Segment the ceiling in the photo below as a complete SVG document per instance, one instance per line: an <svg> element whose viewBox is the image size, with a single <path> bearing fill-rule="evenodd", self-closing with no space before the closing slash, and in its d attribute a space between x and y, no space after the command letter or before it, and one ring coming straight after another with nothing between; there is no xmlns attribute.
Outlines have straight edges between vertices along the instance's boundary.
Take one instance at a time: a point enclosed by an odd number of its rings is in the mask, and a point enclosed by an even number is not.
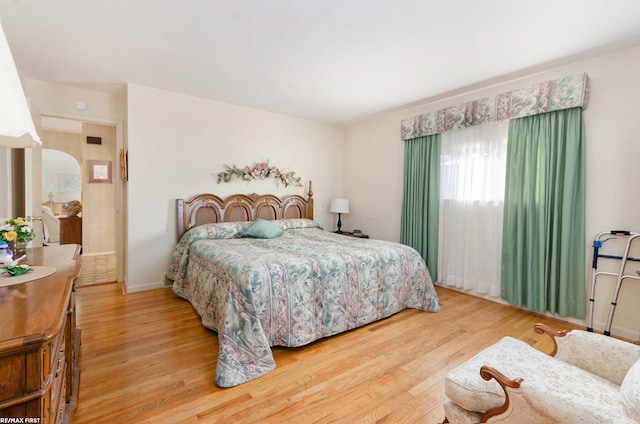
<svg viewBox="0 0 640 424"><path fill-rule="evenodd" d="M330 123L348 124L370 115L428 101L556 67L566 63L640 44L640 1L632 0L337 0L0 0L0 19L22 77L100 90L112 90L129 83Z"/></svg>

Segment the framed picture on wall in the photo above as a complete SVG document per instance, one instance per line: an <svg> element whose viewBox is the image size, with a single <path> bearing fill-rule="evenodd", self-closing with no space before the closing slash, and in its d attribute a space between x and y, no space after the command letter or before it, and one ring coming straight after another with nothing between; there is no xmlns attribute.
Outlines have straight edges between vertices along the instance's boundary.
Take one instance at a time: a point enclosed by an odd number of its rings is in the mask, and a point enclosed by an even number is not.
<svg viewBox="0 0 640 424"><path fill-rule="evenodd" d="M88 160L87 162L89 183L112 183L112 165L111 161Z"/></svg>
<svg viewBox="0 0 640 424"><path fill-rule="evenodd" d="M79 192L81 191L81 182L79 174L57 174L58 184L58 190L60 193Z"/></svg>

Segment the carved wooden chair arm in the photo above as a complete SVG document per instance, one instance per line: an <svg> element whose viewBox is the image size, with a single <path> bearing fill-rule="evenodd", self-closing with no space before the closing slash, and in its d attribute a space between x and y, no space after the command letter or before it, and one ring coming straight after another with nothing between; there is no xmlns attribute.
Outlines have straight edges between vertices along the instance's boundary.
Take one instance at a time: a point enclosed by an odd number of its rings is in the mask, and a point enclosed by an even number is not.
<svg viewBox="0 0 640 424"><path fill-rule="evenodd" d="M552 328L544 324L539 323L534 325L534 331L538 334L546 334L550 336L553 342L554 347L552 352L548 355L555 356L558 350L558 346L555 337L563 337L567 335L569 331L565 330L559 331Z"/></svg>
<svg viewBox="0 0 640 424"><path fill-rule="evenodd" d="M481 367L480 374L483 379L487 381L495 379L502 388L505 396L505 401L503 405L490 409L484 413L481 423L485 423L491 417L504 413L509 408L509 395L506 387L518 389L523 380L521 377L514 380L509 378L494 368L486 365Z"/></svg>

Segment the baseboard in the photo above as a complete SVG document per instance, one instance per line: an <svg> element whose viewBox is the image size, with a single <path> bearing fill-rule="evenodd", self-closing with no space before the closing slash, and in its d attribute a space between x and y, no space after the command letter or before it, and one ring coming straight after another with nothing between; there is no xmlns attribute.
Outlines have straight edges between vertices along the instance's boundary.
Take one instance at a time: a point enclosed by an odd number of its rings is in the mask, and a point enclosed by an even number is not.
<svg viewBox="0 0 640 424"><path fill-rule="evenodd" d="M617 326L612 324L610 332L612 336L624 339L629 341L636 342L640 341L640 338L637 330L633 331L627 328ZM606 326L606 322L599 322L594 320L593 328L594 332L603 333Z"/></svg>
<svg viewBox="0 0 640 424"><path fill-rule="evenodd" d="M164 283L157 281L159 282L153 282L142 284L132 285L128 285L126 288L126 292L127 294L132 293L162 288L166 288L166 286L162 284Z"/></svg>
<svg viewBox="0 0 640 424"><path fill-rule="evenodd" d="M117 252L115 251L106 251L104 252L84 253L83 252L82 256L87 257L102 256L117 255Z"/></svg>

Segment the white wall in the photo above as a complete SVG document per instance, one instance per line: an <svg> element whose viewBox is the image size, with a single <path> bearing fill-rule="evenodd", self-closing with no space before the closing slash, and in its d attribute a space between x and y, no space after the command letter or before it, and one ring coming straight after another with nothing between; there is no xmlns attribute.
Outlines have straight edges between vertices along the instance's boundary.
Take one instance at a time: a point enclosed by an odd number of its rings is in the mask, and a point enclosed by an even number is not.
<svg viewBox="0 0 640 424"><path fill-rule="evenodd" d="M599 232L619 228L640 232L640 135L637 127L640 95L640 46L516 80L408 109L381 114L348 127L345 134L344 196L351 200L352 210L345 220L346 228L359 227L374 237L395 241L399 241L402 194L403 144L400 135L400 122L403 118L537 83L580 72L587 72L591 79L591 99L585 114L587 149L587 169L586 224L587 246L575 246L584 250L587 258L587 295L590 291L592 240ZM640 313L637 306L640 302L640 282L628 280L623 286L615 316L612 333L637 340L640 326ZM596 293L595 329L603 329L611 296L612 283L605 281Z"/></svg>
<svg viewBox="0 0 640 424"><path fill-rule="evenodd" d="M215 174L222 171L225 164L242 166L268 160L270 164L293 171L305 181L313 181L315 219L327 229L335 226L333 216L328 211L330 198L342 196L343 168L342 154L344 135L341 127L178 94L130 84L128 88L128 129L129 179L127 186L128 208L128 291L135 291L157 286L160 282L161 274L166 271L176 242L175 200L206 192L224 196L234 193L306 194L303 188L277 185L271 180L247 183L237 181L218 185Z"/></svg>

